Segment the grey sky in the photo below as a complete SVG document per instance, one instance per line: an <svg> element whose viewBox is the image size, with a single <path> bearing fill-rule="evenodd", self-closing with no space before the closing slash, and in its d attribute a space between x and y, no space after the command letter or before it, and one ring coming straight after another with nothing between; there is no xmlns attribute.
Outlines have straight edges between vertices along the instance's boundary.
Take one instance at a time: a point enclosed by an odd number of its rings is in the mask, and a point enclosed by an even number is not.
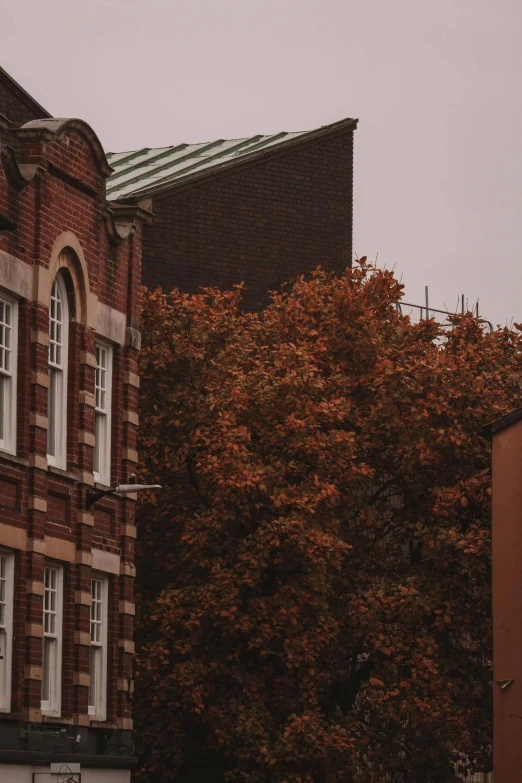
<svg viewBox="0 0 522 783"><path fill-rule="evenodd" d="M407 301L423 301L425 285L429 285L431 305L455 307L458 294L465 293L471 303L479 296L482 314L496 322L522 321L521 214L522 154L521 44L522 4L514 0L237 0L17 0L0 0L0 64L55 116L78 116L90 123L108 151L313 128L349 116L359 118L355 149L355 250L394 267L406 285Z"/></svg>

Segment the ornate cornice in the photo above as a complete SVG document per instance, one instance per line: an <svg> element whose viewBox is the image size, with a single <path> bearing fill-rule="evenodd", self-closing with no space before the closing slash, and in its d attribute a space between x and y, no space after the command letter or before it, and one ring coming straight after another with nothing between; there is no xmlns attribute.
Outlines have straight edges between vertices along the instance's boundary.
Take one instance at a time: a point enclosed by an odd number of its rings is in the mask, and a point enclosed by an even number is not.
<svg viewBox="0 0 522 783"><path fill-rule="evenodd" d="M153 212L146 208L142 205L116 202L110 202L110 209L114 214L117 222L130 222L134 223L138 220L147 223L151 223L154 217Z"/></svg>
<svg viewBox="0 0 522 783"><path fill-rule="evenodd" d="M116 222L114 213L110 208L105 207L102 213L109 242L113 247L117 247L135 231L136 225L131 222Z"/></svg>

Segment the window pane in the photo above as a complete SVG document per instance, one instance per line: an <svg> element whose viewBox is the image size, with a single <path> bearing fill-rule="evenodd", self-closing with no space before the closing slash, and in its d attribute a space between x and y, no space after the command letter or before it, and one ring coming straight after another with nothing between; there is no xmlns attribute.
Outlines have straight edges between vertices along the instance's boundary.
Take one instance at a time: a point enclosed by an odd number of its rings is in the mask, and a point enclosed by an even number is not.
<svg viewBox="0 0 522 783"><path fill-rule="evenodd" d="M104 472L105 464L104 465L105 457L106 431L107 419L106 415L101 413L95 413L95 437L94 460L94 472L100 474Z"/></svg>
<svg viewBox="0 0 522 783"><path fill-rule="evenodd" d="M55 635L57 631L57 570L54 568L45 568L44 575L45 590L44 591L44 634Z"/></svg>
<svg viewBox="0 0 522 783"><path fill-rule="evenodd" d="M101 344L96 344L96 351L95 400L95 433L94 470L100 481L106 484L110 482L110 420L112 368L112 348Z"/></svg>
<svg viewBox="0 0 522 783"><path fill-rule="evenodd" d="M47 440L47 452L50 463L61 468L66 468L66 435L67 401L66 388L68 325L68 308L64 280L59 272L53 283L51 298L49 304L49 352L48 356L49 368L48 413L49 426Z"/></svg>
<svg viewBox="0 0 522 783"><path fill-rule="evenodd" d="M49 353L49 362L57 366L61 366L62 362L62 357L63 335L62 329L64 322L63 308L61 290L57 279L54 280L49 310L49 334L50 338Z"/></svg>
<svg viewBox="0 0 522 783"><path fill-rule="evenodd" d="M5 556L0 556L0 627L5 627L6 619L7 582L7 560Z"/></svg>
<svg viewBox="0 0 522 783"><path fill-rule="evenodd" d="M92 598L91 609L91 633L90 666L89 714L100 719L105 719L106 658L106 630L105 625L107 613L107 580L94 577L91 581L91 594Z"/></svg>
<svg viewBox="0 0 522 783"><path fill-rule="evenodd" d="M94 647L90 647L90 683L88 701L89 707L95 708L97 700L96 698L98 687L98 662L101 661L101 649Z"/></svg>
<svg viewBox="0 0 522 783"><path fill-rule="evenodd" d="M61 587L60 568L52 566L44 566L44 585L43 618L44 634L42 652L42 667L43 671L41 696L42 700L42 709L49 710L54 714L60 710L59 695L60 672L58 671L61 642L61 616L59 612L60 602L58 592Z"/></svg>
<svg viewBox="0 0 522 783"><path fill-rule="evenodd" d="M55 641L48 638L44 638L43 643L43 657L42 664L43 672L41 697L43 701L50 701L51 688L52 650L51 646Z"/></svg>
<svg viewBox="0 0 522 783"><path fill-rule="evenodd" d="M95 384L96 408L101 411L106 411L106 405L107 373L108 349L103 346L97 345L96 350L97 365L96 369Z"/></svg>
<svg viewBox="0 0 522 783"><path fill-rule="evenodd" d="M0 300L0 370L6 373L11 373L11 351L12 345L11 334L12 330L11 319L12 304Z"/></svg>
<svg viewBox="0 0 522 783"><path fill-rule="evenodd" d="M97 644L101 644L102 640L102 584L100 579L93 579L91 583L92 604L91 605L91 643Z"/></svg>
<svg viewBox="0 0 522 783"><path fill-rule="evenodd" d="M0 552L0 709L5 710L10 710L11 694L11 661L12 627L13 574L12 565L8 567L12 557Z"/></svg>
<svg viewBox="0 0 522 783"><path fill-rule="evenodd" d="M8 695L6 692L6 681L8 672L6 667L8 651L7 648L7 634L4 629L0 629L0 695L2 703L5 703L5 700Z"/></svg>
<svg viewBox="0 0 522 783"><path fill-rule="evenodd" d="M6 386L8 382L8 379L0 375L0 441L4 441L6 436L6 417L7 413L6 396Z"/></svg>
<svg viewBox="0 0 522 783"><path fill-rule="evenodd" d="M52 456L55 456L56 452L56 371L49 369L49 376L48 403L48 425L47 448L47 453Z"/></svg>
<svg viewBox="0 0 522 783"><path fill-rule="evenodd" d="M60 419L60 411L57 409L61 402L62 371L50 367L49 374L48 405L48 423L47 452L50 456L57 457L58 428Z"/></svg>

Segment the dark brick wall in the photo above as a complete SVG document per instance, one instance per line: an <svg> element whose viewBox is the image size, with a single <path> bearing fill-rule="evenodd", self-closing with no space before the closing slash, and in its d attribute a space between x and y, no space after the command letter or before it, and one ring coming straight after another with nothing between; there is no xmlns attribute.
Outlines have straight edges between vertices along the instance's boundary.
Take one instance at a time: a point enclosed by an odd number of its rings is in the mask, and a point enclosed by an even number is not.
<svg viewBox="0 0 522 783"><path fill-rule="evenodd" d="M31 101L31 99L27 96L12 83L7 75L0 71L0 113L13 123L14 127L19 127L27 122L43 117L41 109Z"/></svg>
<svg viewBox="0 0 522 783"><path fill-rule="evenodd" d="M247 309L258 309L268 302L267 292L303 273L310 273L318 264L338 274L352 261L353 130L336 137L320 141L290 153L208 181L190 189L177 191L153 202L154 222L143 230L143 283L153 289L160 286L166 291L176 286L187 292L197 292L201 286L214 285L226 289L244 280L246 290L243 303Z"/></svg>

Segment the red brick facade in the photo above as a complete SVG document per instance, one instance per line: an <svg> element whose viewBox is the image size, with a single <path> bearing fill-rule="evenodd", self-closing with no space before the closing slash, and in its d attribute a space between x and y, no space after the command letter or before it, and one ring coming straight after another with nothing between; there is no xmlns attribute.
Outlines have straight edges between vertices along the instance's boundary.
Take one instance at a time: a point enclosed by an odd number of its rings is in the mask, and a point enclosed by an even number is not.
<svg viewBox="0 0 522 783"><path fill-rule="evenodd" d="M131 208L114 219L105 202L105 181L109 171L101 145L90 127L79 120L41 120L2 130L0 182L0 291L18 305L16 453L0 452L0 549L14 555L14 601L11 697L10 713L0 712L0 779L26 780L23 770L59 761L81 763L83 777L89 781L127 781L132 763L130 693L132 689L134 549L135 545L134 498L108 495L87 511L86 492L95 485L93 475L96 337L112 346L111 484L126 482L136 463L138 321L142 219L144 213ZM49 466L47 456L49 373L49 306L52 284L59 270L65 284L70 317L68 347L66 469ZM63 572L63 622L61 706L58 717L41 715L44 564L48 561L59 565ZM88 714L91 584L93 570L106 575L108 584L106 721L95 722Z"/></svg>
<svg viewBox="0 0 522 783"><path fill-rule="evenodd" d="M329 134L310 140L304 136L300 142L276 151L267 151L246 166L240 162L226 173L216 172L203 181L180 184L144 203L154 212L154 221L143 229L143 283L152 289L160 286L166 291L176 286L187 292L198 292L201 286L218 286L226 290L243 280L245 284L244 306L248 309L258 309L268 302L268 292L301 274L308 274L319 265L338 274L352 262L353 170L353 138L355 122L349 127L336 128Z"/></svg>

